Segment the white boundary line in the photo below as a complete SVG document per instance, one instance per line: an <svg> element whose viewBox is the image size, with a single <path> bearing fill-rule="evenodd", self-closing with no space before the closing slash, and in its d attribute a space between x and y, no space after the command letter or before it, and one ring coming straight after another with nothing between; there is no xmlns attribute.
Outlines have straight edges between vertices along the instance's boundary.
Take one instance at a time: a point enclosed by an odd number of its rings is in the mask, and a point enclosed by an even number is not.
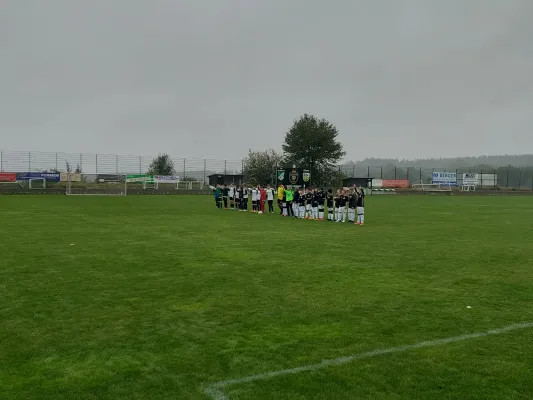
<svg viewBox="0 0 533 400"><path fill-rule="evenodd" d="M533 328L533 322L523 322L514 324L504 327L476 333L467 334L435 340L425 341L419 343L383 349L378 349L371 351L357 354L323 361L319 363L288 369L277 370L250 376L220 381L206 387L204 391L212 400L231 400L223 391L223 388L234 385L269 379L276 377L304 372L315 371L330 366L335 366L342 365L357 360L369 358L387 354L402 352L419 348L430 347L482 337L501 334L512 331L529 328Z"/></svg>

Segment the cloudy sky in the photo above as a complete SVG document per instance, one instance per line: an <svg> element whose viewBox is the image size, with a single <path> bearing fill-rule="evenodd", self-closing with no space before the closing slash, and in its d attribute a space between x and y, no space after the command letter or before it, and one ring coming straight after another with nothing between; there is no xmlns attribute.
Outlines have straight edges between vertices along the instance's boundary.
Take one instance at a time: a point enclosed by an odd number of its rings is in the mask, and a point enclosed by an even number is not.
<svg viewBox="0 0 533 400"><path fill-rule="evenodd" d="M284 135L294 119L305 112L329 119L338 128L349 159L358 160L368 156L404 158L533 152L533 0L520 0L186 0L0 0L0 149L7 150L90 152L151 155L164 151L178 157L241 159L249 149L280 148Z"/></svg>

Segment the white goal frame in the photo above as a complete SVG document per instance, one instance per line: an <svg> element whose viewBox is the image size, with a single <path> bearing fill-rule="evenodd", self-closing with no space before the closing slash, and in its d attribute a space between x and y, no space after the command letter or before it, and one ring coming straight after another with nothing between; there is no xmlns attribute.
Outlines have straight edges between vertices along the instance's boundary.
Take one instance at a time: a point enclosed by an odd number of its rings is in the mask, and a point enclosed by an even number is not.
<svg viewBox="0 0 533 400"><path fill-rule="evenodd" d="M154 181L143 181L142 184L143 190L158 190L159 186L159 183Z"/></svg>
<svg viewBox="0 0 533 400"><path fill-rule="evenodd" d="M46 179L44 178L32 178L28 179L28 188L31 190L37 190L46 189ZM42 182L42 187L36 187L38 188L32 187L32 182L36 182L38 181Z"/></svg>
<svg viewBox="0 0 533 400"><path fill-rule="evenodd" d="M182 189L187 190L191 190L192 188L192 181L178 181L176 184L176 190ZM180 188L180 185L185 186Z"/></svg>
<svg viewBox="0 0 533 400"><path fill-rule="evenodd" d="M171 182L165 182L163 181L155 182L156 186L155 189L164 189L168 187L169 186L173 189L175 190L179 190L179 184L182 182L178 180L179 181ZM165 185L163 186L159 187L161 186L159 185Z"/></svg>
<svg viewBox="0 0 533 400"><path fill-rule="evenodd" d="M190 181L189 184L189 190L193 190L195 186L198 186L197 189L200 190L203 188L203 182L201 181Z"/></svg>
<svg viewBox="0 0 533 400"><path fill-rule="evenodd" d="M119 175L124 177L123 188L120 193L87 193L88 188L80 188L82 192L76 193L72 193L72 177L73 173L68 172L67 175L67 180L66 195L71 196L127 196L127 183L126 175Z"/></svg>
<svg viewBox="0 0 533 400"><path fill-rule="evenodd" d="M424 192L434 192L451 191L451 184L450 182L441 184L432 184L434 183L429 184L425 183L422 181L417 181L410 186L414 189L420 190Z"/></svg>
<svg viewBox="0 0 533 400"><path fill-rule="evenodd" d="M464 184L466 185L461 185L461 191L475 191L476 187L476 185L472 184Z"/></svg>

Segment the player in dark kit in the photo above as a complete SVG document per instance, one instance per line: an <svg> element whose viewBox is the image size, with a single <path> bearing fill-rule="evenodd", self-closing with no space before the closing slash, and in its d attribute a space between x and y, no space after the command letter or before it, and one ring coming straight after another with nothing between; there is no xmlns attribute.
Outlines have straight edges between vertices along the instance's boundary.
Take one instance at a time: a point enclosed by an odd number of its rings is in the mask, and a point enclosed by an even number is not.
<svg viewBox="0 0 533 400"><path fill-rule="evenodd" d="M305 218L308 219L313 219L312 210L312 204L314 196L313 195L313 194L308 187L306 190L305 196L306 206Z"/></svg>
<svg viewBox="0 0 533 400"><path fill-rule="evenodd" d="M299 192L298 207L298 216L300 219L304 219L306 217L305 204L306 200L305 195L306 194L302 191Z"/></svg>
<svg viewBox="0 0 533 400"><path fill-rule="evenodd" d="M316 195L318 204L318 221L322 221L324 217L324 210L325 194L323 189L322 188L317 191Z"/></svg>
<svg viewBox="0 0 533 400"><path fill-rule="evenodd" d="M355 222L355 224L362 225L364 225L364 202L365 194L363 188L360 188L358 195L357 206L357 222Z"/></svg>
<svg viewBox="0 0 533 400"><path fill-rule="evenodd" d="M315 187L312 192L313 197L312 198L312 203L313 219L318 220L318 200L317 191Z"/></svg>
<svg viewBox="0 0 533 400"><path fill-rule="evenodd" d="M225 186L224 184L222 191L222 194L224 206L224 209L227 209L228 207L228 203L229 191L230 191L226 184Z"/></svg>
<svg viewBox="0 0 533 400"><path fill-rule="evenodd" d="M334 202L333 194L331 189L328 189L328 191L326 197L328 212L328 221L334 221L333 212L333 200Z"/></svg>
<svg viewBox="0 0 533 400"><path fill-rule="evenodd" d="M300 217L299 216L299 204L300 194L299 190L294 190L293 197L292 206L293 212L293 216L296 218Z"/></svg>
<svg viewBox="0 0 533 400"><path fill-rule="evenodd" d="M338 208L339 212L338 217L336 222L346 222L346 214L345 212L346 206L348 199L346 195L346 193L343 189L339 197L339 206Z"/></svg>
<svg viewBox="0 0 533 400"><path fill-rule="evenodd" d="M334 198L334 218L335 222L338 218L339 220L339 207L340 197L341 191L339 190L341 189L337 190L335 195Z"/></svg>
<svg viewBox="0 0 533 400"><path fill-rule="evenodd" d="M348 199L348 222L352 223L355 222L355 212L357 201L357 191L354 187L350 192Z"/></svg>
<svg viewBox="0 0 533 400"><path fill-rule="evenodd" d="M244 186L242 188L241 207L242 205L241 210L244 211L248 211L248 203L249 197L248 188Z"/></svg>

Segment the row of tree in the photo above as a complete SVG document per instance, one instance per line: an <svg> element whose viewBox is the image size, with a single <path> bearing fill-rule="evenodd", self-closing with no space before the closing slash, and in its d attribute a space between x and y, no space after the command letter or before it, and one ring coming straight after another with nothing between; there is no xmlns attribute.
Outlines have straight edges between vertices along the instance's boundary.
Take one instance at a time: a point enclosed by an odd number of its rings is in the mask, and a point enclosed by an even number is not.
<svg viewBox="0 0 533 400"><path fill-rule="evenodd" d="M273 150L257 151L250 150L244 164L243 173L245 180L250 183L266 184L275 182L277 169L295 166L311 170L311 183L318 185L339 185L344 177L369 177L389 179L407 179L411 182L421 180L431 183L432 171L449 171L494 173L498 175L498 185L504 187L533 187L533 154L519 155L490 156L455 158L404 160L371 158L356 162L350 161L340 165L338 163L346 153L338 139L338 129L325 119L319 119L311 115L305 114L296 121L285 135L282 154Z"/></svg>
<svg viewBox="0 0 533 400"><path fill-rule="evenodd" d="M344 176L338 167L338 163L346 153L342 145L337 139L339 133L336 127L325 119L319 119L312 115L305 114L296 120L286 134L282 145L283 153L279 153L274 150L255 151L250 150L244 162L243 172L244 178L248 183L265 185L274 183L276 178L276 169L281 168L289 168L293 166L310 170L312 183L316 185L338 185Z"/></svg>
<svg viewBox="0 0 533 400"><path fill-rule="evenodd" d="M338 140L339 131L329 121L305 114L294 122L286 134L282 146L283 152L279 153L272 149L259 151L250 150L243 163L242 173L246 182L252 184L273 184L276 180L277 169L296 167L310 170L312 183L316 185L339 185L344 177L370 177L388 179L400 179L431 181L431 170L446 171L497 173L500 186L518 187L531 186L533 168L527 169L514 168L510 165L522 167L533 164L533 155L468 157L464 158L404 160L371 158L356 162L349 161L341 165L337 164L347 154ZM148 174L173 175L175 171L174 164L170 156L166 154L159 154L150 164Z"/></svg>

